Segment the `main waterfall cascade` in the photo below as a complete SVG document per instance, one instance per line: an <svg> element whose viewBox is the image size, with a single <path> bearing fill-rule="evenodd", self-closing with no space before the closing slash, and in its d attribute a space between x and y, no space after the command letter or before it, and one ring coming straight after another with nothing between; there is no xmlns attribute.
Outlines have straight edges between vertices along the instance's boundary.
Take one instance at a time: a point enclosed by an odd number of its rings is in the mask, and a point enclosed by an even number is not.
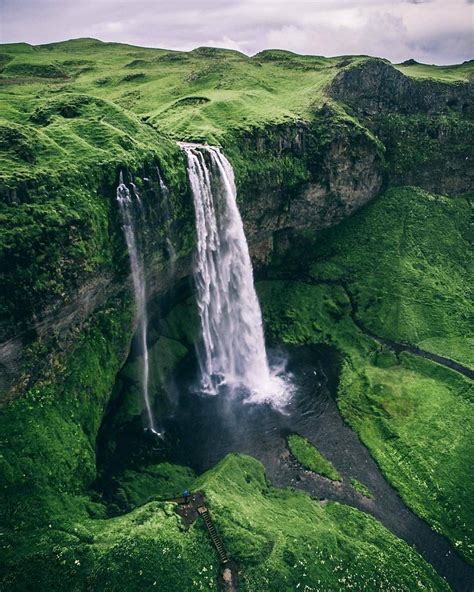
<svg viewBox="0 0 474 592"><path fill-rule="evenodd" d="M125 238L129 255L131 268L135 302L138 321L138 333L142 355L141 382L141 388L145 405L148 429L157 435L161 435L156 426L149 395L149 360L147 344L147 322L146 299L146 284L142 258L139 253L134 205L131 194L124 182L122 172L120 172L119 183L116 194L121 213ZM134 195L141 215L143 214L141 200L136 189L132 183Z"/></svg>
<svg viewBox="0 0 474 592"><path fill-rule="evenodd" d="M246 391L246 401L256 403L267 402L276 407L280 407L287 403L291 392L291 385L282 374L282 368L270 369L265 346L261 311L254 286L252 265L241 219L236 200L237 194L232 166L217 147L180 143L187 156L189 178L193 196L196 218L197 246L194 269L198 308L201 325L201 340L197 348L200 376L200 388L204 393L217 394L222 385L233 390L237 388Z"/></svg>

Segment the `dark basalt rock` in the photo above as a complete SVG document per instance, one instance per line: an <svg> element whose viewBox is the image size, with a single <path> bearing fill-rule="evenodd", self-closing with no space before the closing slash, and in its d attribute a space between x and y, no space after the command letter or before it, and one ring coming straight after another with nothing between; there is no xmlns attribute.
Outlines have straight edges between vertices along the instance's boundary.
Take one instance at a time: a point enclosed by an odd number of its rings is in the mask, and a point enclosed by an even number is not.
<svg viewBox="0 0 474 592"><path fill-rule="evenodd" d="M381 112L396 113L409 115L418 113L428 115L446 113L451 109L469 117L473 116L474 84L460 82L448 84L432 80L417 80L404 75L394 67L379 59L371 59L355 66L350 66L339 73L329 87L329 94L335 99L345 103L360 115L374 115Z"/></svg>
<svg viewBox="0 0 474 592"><path fill-rule="evenodd" d="M247 163L256 163L267 160L274 163L273 169L267 170L251 164L243 176L244 180L239 184L239 202L248 242L256 266L265 262L273 247L273 234L281 230L311 228L316 230L336 224L375 197L384 184L384 166L382 146L360 127L350 122L339 122L330 107L325 106L316 115L314 124L299 123L274 126L238 136L239 152L244 155Z"/></svg>
<svg viewBox="0 0 474 592"><path fill-rule="evenodd" d="M471 190L474 180L474 162L471 137L474 132L474 85L470 82L446 83L429 79L419 80L407 76L382 60L371 59L361 64L349 67L338 74L327 91L334 98L344 103L354 116L378 138L385 147L388 181L395 185L417 185L435 193L461 194Z"/></svg>

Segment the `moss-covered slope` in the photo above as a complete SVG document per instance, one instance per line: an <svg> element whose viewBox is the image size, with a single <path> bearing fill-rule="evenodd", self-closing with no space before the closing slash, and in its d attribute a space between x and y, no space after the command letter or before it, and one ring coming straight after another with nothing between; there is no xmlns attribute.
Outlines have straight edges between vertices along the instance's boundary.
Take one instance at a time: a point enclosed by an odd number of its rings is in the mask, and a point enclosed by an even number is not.
<svg viewBox="0 0 474 592"><path fill-rule="evenodd" d="M467 297L472 281L466 199L431 195L413 188L391 189L378 200L336 228L316 234L310 233L283 240L280 247L292 245L277 256L269 275L292 277L289 281L264 281L258 285L270 339L287 343L332 343L347 355L341 378L338 403L344 417L357 430L390 481L397 487L407 504L453 541L459 552L473 559L473 521L472 492L468 477L472 453L472 381L432 362L407 354L398 357L374 340L364 327L376 335L419 345L473 367L467 341L472 304ZM309 254L304 261L298 256L302 252Z"/></svg>
<svg viewBox="0 0 474 592"><path fill-rule="evenodd" d="M25 393L0 409L1 442L0 471L2 476L0 512L2 528L18 532L18 536L51 520L67 523L87 514L88 507L93 514L94 506L87 497L87 493L96 476L95 446L97 433L110 395L110 389L123 361L132 327L133 312L129 300L116 298L91 319L69 352L55 352L51 365L31 386L23 385Z"/></svg>
<svg viewBox="0 0 474 592"><path fill-rule="evenodd" d="M355 318L370 331L381 337L413 344L430 351L459 361L474 368L470 338L472 259L472 239L469 223L471 201L469 197L455 198L431 194L415 188L391 189L375 202L338 227L319 233L308 232L304 238L301 234L293 245L294 252L304 249L311 252L311 262L307 269L310 280L315 283L329 281L345 285L353 301ZM286 268L291 271L291 257Z"/></svg>
<svg viewBox="0 0 474 592"><path fill-rule="evenodd" d="M350 586L356 590L378 589L407 590L415 581L419 590L448 590L447 586L424 560L405 543L393 536L372 518L356 510L334 503L323 507L302 493L273 489L267 484L262 465L250 457L231 455L194 483L205 491L209 508L228 552L239 567L239 591L287 592L305 587L327 590ZM73 520L66 526L54 520L43 530L29 532L22 545L10 547L14 539L8 534L3 539L4 570L1 583L10 590L21 591L37 589L82 590L156 589L170 591L217 590L219 574L217 557L203 525L198 521L186 531L171 503L151 502L127 515L107 520L85 518Z"/></svg>

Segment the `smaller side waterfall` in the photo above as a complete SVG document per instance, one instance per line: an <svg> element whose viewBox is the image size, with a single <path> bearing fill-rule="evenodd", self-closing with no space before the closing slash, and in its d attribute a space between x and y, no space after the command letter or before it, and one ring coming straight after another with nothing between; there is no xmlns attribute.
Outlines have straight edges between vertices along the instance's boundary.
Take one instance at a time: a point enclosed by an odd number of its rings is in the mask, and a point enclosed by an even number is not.
<svg viewBox="0 0 474 592"><path fill-rule="evenodd" d="M201 342L197 348L201 378L201 390L215 395L221 386L246 390L248 402L267 402L278 407L287 403L291 390L290 386L278 373L270 368L265 347L261 312L253 281L253 272L247 243L236 199L237 194L232 167L223 154L215 147L190 144L181 144L187 155L189 178L193 195L196 217L197 247L194 269L198 308L201 322Z"/></svg>
<svg viewBox="0 0 474 592"><path fill-rule="evenodd" d="M170 198L170 192L168 187L164 181L159 167L156 167L162 198L162 204L165 221L169 229L171 219ZM176 251L170 236L170 232L167 232L166 241L166 248L170 263L170 275L174 275L174 270L177 257Z"/></svg>
<svg viewBox="0 0 474 592"><path fill-rule="evenodd" d="M122 172L120 172L119 183L116 194L122 218L124 234L130 260L138 325L138 332L142 357L141 380L141 388L145 405L148 427L155 435L161 435L156 426L149 396L149 363L147 341L146 285L142 259L140 255L138 246L134 205L131 194L124 182ZM141 214L142 204L138 193L132 184L139 209Z"/></svg>

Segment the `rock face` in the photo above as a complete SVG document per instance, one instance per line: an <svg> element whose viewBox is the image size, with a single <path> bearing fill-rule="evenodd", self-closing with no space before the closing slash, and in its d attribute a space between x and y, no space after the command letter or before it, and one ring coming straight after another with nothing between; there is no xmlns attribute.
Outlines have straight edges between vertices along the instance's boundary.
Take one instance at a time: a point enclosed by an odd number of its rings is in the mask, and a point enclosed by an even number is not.
<svg viewBox="0 0 474 592"><path fill-rule="evenodd" d="M460 194L470 191L474 185L474 156L472 142L474 131L474 84L470 82L444 83L430 79L420 80L410 78L382 60L372 59L344 70L334 79L328 90L330 96L341 102L382 142L386 149L387 177L390 183L396 185L417 185L436 193Z"/></svg>
<svg viewBox="0 0 474 592"><path fill-rule="evenodd" d="M384 166L380 148L374 140L365 134L351 133L347 130L329 142L327 146L320 164L323 175L310 181L302 190L295 200L291 202L287 219L289 225L304 228L312 226L324 227L336 224L376 196L381 188L384 176Z"/></svg>
<svg viewBox="0 0 474 592"><path fill-rule="evenodd" d="M32 323L29 328L12 338L0 344L0 393L6 393L14 384L21 371L21 362L25 347L34 340L42 341L53 338L58 349L65 350L76 332L80 330L91 314L97 309L105 305L107 301L117 296L123 290L123 286L112 283L112 278L109 274L94 278L80 287L75 298L69 303L60 309L46 313L42 319ZM47 364L48 360L44 358L43 362Z"/></svg>
<svg viewBox="0 0 474 592"><path fill-rule="evenodd" d="M467 116L473 117L474 84L467 83L446 84L432 80L417 80L406 76L391 65L380 59L372 59L344 70L334 79L329 88L329 94L335 99L344 102L361 115L374 115L382 112L409 115L419 114L430 115L446 113L450 110L454 110Z"/></svg>
<svg viewBox="0 0 474 592"><path fill-rule="evenodd" d="M312 228L316 230L336 224L375 197L381 189L384 179L384 165L381 147L374 138L363 132L351 123L334 123L332 110L325 109L317 115L319 126L298 124L292 127L286 125L272 129L270 144L264 130L247 138L240 138L239 146L249 163L270 160L281 175L259 169L250 171L248 177L239 189L240 208L255 265L264 262L271 251L275 232L284 229L299 229Z"/></svg>
<svg viewBox="0 0 474 592"><path fill-rule="evenodd" d="M42 307L33 311L27 310L20 322L15 324L12 320L0 326L0 405L12 399L29 388L42 375L49 375L58 364L56 358L68 354L97 313L117 302L132 302L133 289L128 257L115 199L116 174L113 168L110 172L111 183L103 186L99 196L109 222L107 241L112 253L110 261L94 270L77 275L77 281L71 286L67 286L61 296L47 301L39 299ZM147 279L147 292L150 299L157 293L168 291L171 282L188 275L190 271L189 245L185 254L174 263L170 272L170 258L167 243L168 235L176 236L177 249L182 247L180 233L187 237L192 226L192 205L186 203L186 190L175 192L176 211L174 220L169 219L169 209L159 192L159 182L156 169L148 164L136 173L135 180L140 187L141 200L144 206L140 239L143 243L143 253L146 261ZM127 331L133 331L133 314ZM128 348L122 352L124 361L129 352ZM34 200L31 196L25 194L24 200ZM31 259L42 254L35 252ZM68 268L74 270L74 265L69 263ZM42 355L34 354L36 348Z"/></svg>

